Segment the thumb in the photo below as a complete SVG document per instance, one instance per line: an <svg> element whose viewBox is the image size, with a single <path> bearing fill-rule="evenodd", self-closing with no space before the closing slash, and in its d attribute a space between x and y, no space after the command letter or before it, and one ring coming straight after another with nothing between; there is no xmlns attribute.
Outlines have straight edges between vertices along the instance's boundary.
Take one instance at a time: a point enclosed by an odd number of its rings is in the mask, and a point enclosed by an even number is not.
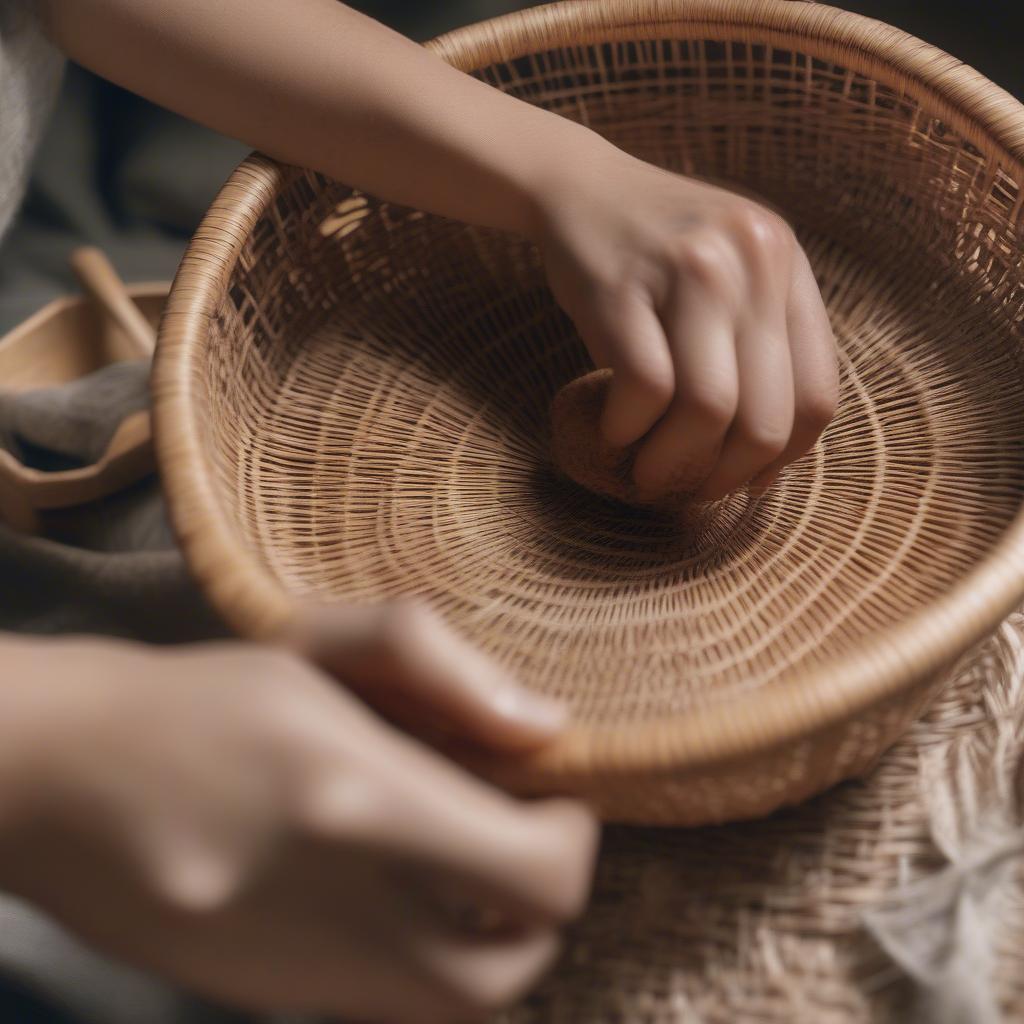
<svg viewBox="0 0 1024 1024"><path fill-rule="evenodd" d="M498 665L452 631L437 614L419 601L402 600L375 605L309 607L301 613L288 638L287 643L384 714L418 733L439 731L498 749L509 750L534 748L554 738L568 722L565 707L520 685Z"/></svg>

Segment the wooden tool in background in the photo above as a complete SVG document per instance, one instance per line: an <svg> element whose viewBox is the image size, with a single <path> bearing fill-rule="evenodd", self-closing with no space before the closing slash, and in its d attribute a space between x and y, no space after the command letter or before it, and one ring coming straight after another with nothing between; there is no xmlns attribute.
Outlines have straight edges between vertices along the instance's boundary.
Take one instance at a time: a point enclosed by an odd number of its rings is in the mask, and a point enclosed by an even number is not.
<svg viewBox="0 0 1024 1024"><path fill-rule="evenodd" d="M87 295L56 299L0 340L0 388L10 391L25 391L63 384L117 361L151 358L155 345L155 330L169 287L167 283L149 283L125 286L105 255L94 247L84 247L73 252L70 263ZM122 489L154 470L149 411L141 411L126 417L115 432L101 458L88 466L53 472L25 466L8 451L0 449L0 520L21 531L38 532L41 511L88 503Z"/></svg>

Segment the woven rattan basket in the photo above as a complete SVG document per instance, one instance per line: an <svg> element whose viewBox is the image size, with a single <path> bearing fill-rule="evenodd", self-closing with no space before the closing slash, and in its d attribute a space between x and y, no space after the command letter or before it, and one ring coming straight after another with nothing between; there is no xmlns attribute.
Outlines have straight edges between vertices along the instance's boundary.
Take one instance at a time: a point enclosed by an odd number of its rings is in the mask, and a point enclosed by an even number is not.
<svg viewBox="0 0 1024 1024"><path fill-rule="evenodd" d="M1022 366L1024 109L970 68L893 28L823 6L794 2L576 0L468 27L431 43L435 53L496 87L585 123L631 152L671 169L736 182L781 208L798 228L821 283L842 351L842 408L820 444L756 506L735 495L696 529L596 499L554 476L548 465L547 405L557 388L589 366L582 344L546 289L537 251L521 240L378 202L310 173L253 156L228 181L185 256L163 322L155 376L157 443L173 519L192 570L214 604L242 634L270 637L288 621L299 598L366 602L408 592L424 595L462 632L536 688L570 700L577 724L553 747L517 760L474 759L474 767L519 791L582 793L611 820L694 823L760 815L866 770L919 713L954 659L991 630L1024 595L1024 370Z"/></svg>

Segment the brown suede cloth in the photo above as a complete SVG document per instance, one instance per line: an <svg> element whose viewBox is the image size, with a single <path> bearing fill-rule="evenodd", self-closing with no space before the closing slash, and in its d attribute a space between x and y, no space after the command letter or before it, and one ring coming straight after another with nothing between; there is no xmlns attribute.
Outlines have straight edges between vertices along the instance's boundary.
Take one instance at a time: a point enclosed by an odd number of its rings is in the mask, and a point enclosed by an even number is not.
<svg viewBox="0 0 1024 1024"><path fill-rule="evenodd" d="M558 391L551 403L551 455L556 468L575 483L598 494L629 504L643 504L631 479L632 450L614 448L604 438L599 425L612 378L611 370L597 370L571 381Z"/></svg>
<svg viewBox="0 0 1024 1024"><path fill-rule="evenodd" d="M652 508L688 519L698 515L703 506L692 501L692 490L680 489L651 500L642 495L633 480L633 464L639 441L624 449L614 447L602 436L601 419L613 376L611 369L599 369L577 378L562 387L553 398L550 409L551 427L551 457L556 468L575 483L597 494L629 505Z"/></svg>

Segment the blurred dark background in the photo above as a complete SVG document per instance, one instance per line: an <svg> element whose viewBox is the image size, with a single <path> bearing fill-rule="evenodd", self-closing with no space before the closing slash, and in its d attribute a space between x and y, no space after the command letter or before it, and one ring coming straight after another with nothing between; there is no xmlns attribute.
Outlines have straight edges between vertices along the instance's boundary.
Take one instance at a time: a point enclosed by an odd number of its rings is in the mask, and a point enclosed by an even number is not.
<svg viewBox="0 0 1024 1024"><path fill-rule="evenodd" d="M0 250L0 334L52 298L76 288L66 264L69 249L84 240L105 248L127 280L170 279L189 236L223 180L248 150L242 145L184 121L74 67L69 67L60 101L38 156L24 209ZM1024 0L850 0L836 5L892 23L956 55L1014 94L1024 99L1024 62L1016 31ZM351 4L413 38L423 40L453 27L531 5L518 0L365 0Z"/></svg>

